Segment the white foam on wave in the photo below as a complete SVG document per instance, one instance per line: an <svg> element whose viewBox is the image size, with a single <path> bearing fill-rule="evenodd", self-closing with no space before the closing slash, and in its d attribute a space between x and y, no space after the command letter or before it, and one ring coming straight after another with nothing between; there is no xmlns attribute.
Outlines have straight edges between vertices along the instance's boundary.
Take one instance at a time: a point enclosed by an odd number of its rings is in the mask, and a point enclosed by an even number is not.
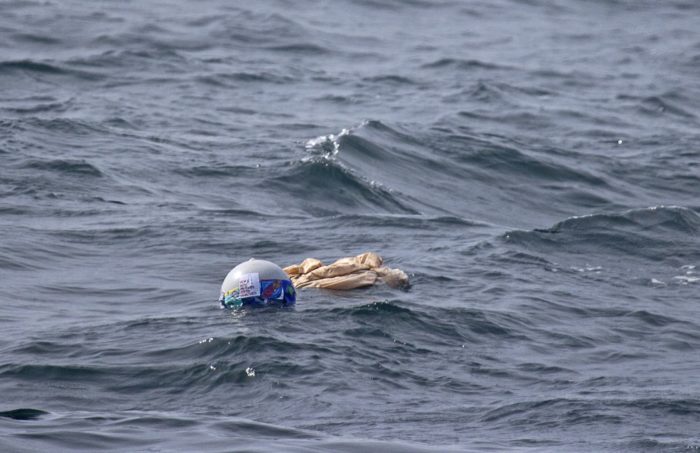
<svg viewBox="0 0 700 453"><path fill-rule="evenodd" d="M364 120L359 125L348 128L343 128L339 133L323 135L307 140L304 146L306 150L316 155L320 155L326 159L330 159L339 153L340 149L340 143L339 141L341 137L351 135L356 130L369 124L369 120ZM302 160L307 161L309 157Z"/></svg>
<svg viewBox="0 0 700 453"><path fill-rule="evenodd" d="M585 267L581 267L571 266L571 269L581 273L586 272L593 272L598 274L602 272L603 267L601 266L592 266L588 264L587 263Z"/></svg>
<svg viewBox="0 0 700 453"><path fill-rule="evenodd" d="M688 264L680 267L680 270L683 271L684 275L678 275L673 277L673 280L682 285L686 285L694 283L700 282L700 278L697 274L695 265Z"/></svg>
<svg viewBox="0 0 700 453"><path fill-rule="evenodd" d="M653 286L667 286L665 282L662 281L655 278L652 278L650 282Z"/></svg>
<svg viewBox="0 0 700 453"><path fill-rule="evenodd" d="M339 140L340 137L348 135L351 133L351 129L344 128L337 134L332 134L324 135L308 140L305 144L305 149L312 151L320 151L324 158L328 159L338 154L340 149Z"/></svg>

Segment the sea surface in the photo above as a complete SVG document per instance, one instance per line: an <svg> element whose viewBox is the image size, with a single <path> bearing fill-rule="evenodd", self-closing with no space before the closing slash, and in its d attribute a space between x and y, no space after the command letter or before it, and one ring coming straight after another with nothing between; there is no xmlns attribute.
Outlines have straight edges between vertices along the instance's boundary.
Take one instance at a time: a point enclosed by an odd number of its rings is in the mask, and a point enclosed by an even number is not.
<svg viewBox="0 0 700 453"><path fill-rule="evenodd" d="M2 0L0 12L0 452L66 451L349 452L684 452L700 450L700 9L699 1L603 0L388 0L150 1ZM381 286L346 292L302 289L295 307L223 311L217 303L221 281L233 266L253 256L287 266L312 256L326 262L372 250L411 277L410 289Z"/></svg>

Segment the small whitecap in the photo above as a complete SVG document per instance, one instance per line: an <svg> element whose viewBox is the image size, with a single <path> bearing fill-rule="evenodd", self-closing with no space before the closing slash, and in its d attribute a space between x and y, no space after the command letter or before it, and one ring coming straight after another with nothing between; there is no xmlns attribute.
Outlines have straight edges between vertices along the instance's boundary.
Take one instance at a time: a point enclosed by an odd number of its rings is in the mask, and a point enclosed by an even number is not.
<svg viewBox="0 0 700 453"><path fill-rule="evenodd" d="M318 146L326 142L331 140L332 135L325 135L310 139L305 143L305 147L306 149L310 149Z"/></svg>
<svg viewBox="0 0 700 453"><path fill-rule="evenodd" d="M570 268L575 271L582 273L589 272L599 273L603 269L602 266L594 266L587 264L583 267L581 267L571 266Z"/></svg>
<svg viewBox="0 0 700 453"><path fill-rule="evenodd" d="M250 377L255 377L256 373L254 368L250 367L247 367L245 371L247 376Z"/></svg>
<svg viewBox="0 0 700 453"><path fill-rule="evenodd" d="M310 139L304 145L306 150L316 150L324 152L324 157L329 158L337 154L340 149L339 138L350 134L352 129L344 128L337 134L329 134Z"/></svg>
<svg viewBox="0 0 700 453"><path fill-rule="evenodd" d="M677 281L679 283L683 285L687 285L691 283L695 283L699 281L700 281L700 277L684 276L674 276L673 279Z"/></svg>

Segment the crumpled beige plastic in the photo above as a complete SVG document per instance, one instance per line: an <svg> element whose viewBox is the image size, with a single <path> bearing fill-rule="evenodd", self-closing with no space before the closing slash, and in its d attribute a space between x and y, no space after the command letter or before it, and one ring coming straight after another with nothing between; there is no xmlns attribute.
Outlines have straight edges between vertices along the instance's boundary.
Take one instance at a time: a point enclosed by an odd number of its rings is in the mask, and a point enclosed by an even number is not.
<svg viewBox="0 0 700 453"><path fill-rule="evenodd" d="M394 269L383 266L383 259L374 252L367 252L356 256L342 258L329 265L324 265L320 260L313 258L307 258L302 263L285 267L284 270L291 279L297 289L308 287L342 290L371 286L381 281L394 288L409 287L409 279L405 272L399 269Z"/></svg>

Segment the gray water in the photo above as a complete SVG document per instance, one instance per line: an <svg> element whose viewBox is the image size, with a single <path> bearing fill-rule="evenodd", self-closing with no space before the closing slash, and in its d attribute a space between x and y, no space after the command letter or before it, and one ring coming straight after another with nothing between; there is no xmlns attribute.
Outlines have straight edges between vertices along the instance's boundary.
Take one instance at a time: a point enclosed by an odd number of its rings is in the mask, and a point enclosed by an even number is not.
<svg viewBox="0 0 700 453"><path fill-rule="evenodd" d="M611 451L690 451L700 449L700 297L700 118L700 4L692 1L311 1L243 2L8 0L0 3L0 330L0 448L4 451ZM373 250L412 278L408 291L381 286L350 292L301 290L296 308L229 311L218 308L219 285L232 266L253 256L286 266L312 256L326 261Z"/></svg>

